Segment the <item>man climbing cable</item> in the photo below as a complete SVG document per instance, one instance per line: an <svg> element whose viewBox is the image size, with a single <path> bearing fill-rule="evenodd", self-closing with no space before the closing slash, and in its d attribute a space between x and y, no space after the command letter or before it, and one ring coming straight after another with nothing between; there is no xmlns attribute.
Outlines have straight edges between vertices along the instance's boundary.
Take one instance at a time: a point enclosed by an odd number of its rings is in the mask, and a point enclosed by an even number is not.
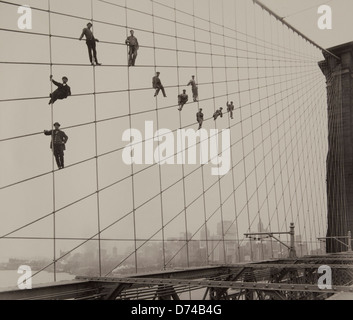
<svg viewBox="0 0 353 320"><path fill-rule="evenodd" d="M137 52L139 49L139 44L137 39L134 35L134 31L132 30L130 30L130 36L126 39L125 43L129 48L129 59L128 66L135 66L135 62L137 57Z"/></svg>
<svg viewBox="0 0 353 320"><path fill-rule="evenodd" d="M183 90L183 93L178 95L178 101L179 109L177 110L181 111L182 111L182 110L184 106L188 101L188 95L186 94L186 90Z"/></svg>
<svg viewBox="0 0 353 320"><path fill-rule="evenodd" d="M58 87L54 92L50 94L50 98L49 105L54 104L58 99L61 100L66 99L67 97L71 95L71 90L69 86L67 85L68 79L66 76L62 77L62 79L63 83L56 82L53 78L52 74L51 76L50 74L50 81L55 85Z"/></svg>
<svg viewBox="0 0 353 320"><path fill-rule="evenodd" d="M187 86L190 86L190 84L192 88L193 98L194 102L197 102L198 100L198 88L195 80L195 76L193 75L191 80L190 81Z"/></svg>
<svg viewBox="0 0 353 320"><path fill-rule="evenodd" d="M213 116L214 120L216 121L219 116L222 117L223 117L223 111L222 113L223 108L221 107L218 111L217 109Z"/></svg>
<svg viewBox="0 0 353 320"><path fill-rule="evenodd" d="M199 131L202 127L202 126L204 119L204 114L202 113L203 109L201 108L200 108L198 113L196 114L197 122L199 123L199 127L198 129Z"/></svg>
<svg viewBox="0 0 353 320"><path fill-rule="evenodd" d="M98 62L97 55L96 46L96 42L99 42L99 40L95 38L91 29L93 25L90 21L87 25L87 27L83 29L82 33L79 39L80 41L85 35L86 40L86 44L88 49L89 57L89 59L91 63L91 65L94 65L94 63L95 60L96 65L102 65ZM92 56L92 51L93 53L93 57ZM94 61L93 62L93 58L94 58Z"/></svg>
<svg viewBox="0 0 353 320"><path fill-rule="evenodd" d="M52 150L56 160L57 165L59 169L59 170L64 168L64 155L65 145L68 141L68 137L64 132L59 129L61 125L57 122L55 123L54 124L54 130L44 130L44 134L47 136L52 136L50 147Z"/></svg>
<svg viewBox="0 0 353 320"><path fill-rule="evenodd" d="M154 97L158 96L159 92L162 91L164 97L167 97L165 91L164 87L163 86L159 77L160 73L161 72L156 72L156 77L155 75L152 79L152 85L155 90L155 92Z"/></svg>

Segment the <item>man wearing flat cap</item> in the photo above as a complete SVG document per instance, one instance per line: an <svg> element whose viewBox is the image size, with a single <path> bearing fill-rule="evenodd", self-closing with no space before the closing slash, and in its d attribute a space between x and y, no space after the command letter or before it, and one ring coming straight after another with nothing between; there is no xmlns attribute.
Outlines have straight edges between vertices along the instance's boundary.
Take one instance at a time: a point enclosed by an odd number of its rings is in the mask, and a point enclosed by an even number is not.
<svg viewBox="0 0 353 320"><path fill-rule="evenodd" d="M186 90L183 90L183 93L178 95L178 102L179 108L177 109L181 112L184 106L188 101L188 95L186 94Z"/></svg>
<svg viewBox="0 0 353 320"><path fill-rule="evenodd" d="M89 58L92 66L93 65L95 60L96 65L102 65L98 62L97 55L96 46L96 42L99 42L99 40L95 38L91 29L93 25L90 21L87 25L87 27L83 29L82 33L79 39L80 41L85 35L86 40L86 44L88 49ZM93 57L92 55L93 52ZM94 61L93 60L94 57Z"/></svg>
<svg viewBox="0 0 353 320"><path fill-rule="evenodd" d="M137 39L134 35L134 30L130 30L130 36L126 39L125 43L129 48L129 54L128 52L129 57L128 66L135 66L135 63L137 56L139 48L139 44Z"/></svg>
<svg viewBox="0 0 353 320"><path fill-rule="evenodd" d="M56 82L53 78L52 74L50 77L50 81L55 85L58 87L54 92L50 94L50 98L49 105L54 104L58 99L60 100L65 99L69 96L71 95L71 90L69 86L67 85L68 79L66 76L62 77L62 79L63 83Z"/></svg>
<svg viewBox="0 0 353 320"><path fill-rule="evenodd" d="M164 97L166 97L165 89L164 88L159 77L160 73L161 72L156 72L156 77L155 75L152 79L152 85L155 90L156 90L155 93L154 97L158 96L158 95L161 89L162 92Z"/></svg>
<svg viewBox="0 0 353 320"><path fill-rule="evenodd" d="M197 122L199 123L199 127L198 129L199 131L202 127L202 126L204 119L203 109L201 108L200 108L198 113L196 115Z"/></svg>
<svg viewBox="0 0 353 320"><path fill-rule="evenodd" d="M44 130L44 134L47 136L52 136L52 141L51 139L50 147L52 150L56 160L57 165L59 169L59 170L64 168L64 150L66 150L65 145L66 144L68 140L68 136L64 132L59 129L61 125L57 122L55 123L54 124L54 130Z"/></svg>
<svg viewBox="0 0 353 320"><path fill-rule="evenodd" d="M214 120L216 121L219 116L222 117L223 117L223 110L222 112L223 108L221 107L217 110L216 111L213 116Z"/></svg>

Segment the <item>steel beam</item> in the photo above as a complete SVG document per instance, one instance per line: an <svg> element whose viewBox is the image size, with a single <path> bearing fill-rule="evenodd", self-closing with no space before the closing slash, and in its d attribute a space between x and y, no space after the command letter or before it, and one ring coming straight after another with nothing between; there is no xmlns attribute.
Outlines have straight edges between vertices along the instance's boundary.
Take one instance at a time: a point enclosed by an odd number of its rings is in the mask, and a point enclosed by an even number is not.
<svg viewBox="0 0 353 320"><path fill-rule="evenodd" d="M273 291L305 292L329 293L334 294L340 292L348 292L353 293L353 287L343 286L335 286L331 289L321 289L316 285L297 284L279 283L271 283L249 282L239 282L217 281L204 280L202 281L194 280L168 279L128 278L123 278L119 280L120 283L131 284L138 284L148 286L155 285L153 286L164 285L175 285L196 286L205 287L222 288L237 289L250 290Z"/></svg>

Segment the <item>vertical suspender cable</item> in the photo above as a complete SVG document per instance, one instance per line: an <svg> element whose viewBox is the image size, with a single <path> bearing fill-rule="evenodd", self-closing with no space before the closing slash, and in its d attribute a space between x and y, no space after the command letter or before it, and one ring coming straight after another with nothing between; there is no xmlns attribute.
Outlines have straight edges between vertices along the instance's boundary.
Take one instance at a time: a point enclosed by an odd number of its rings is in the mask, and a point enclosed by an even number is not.
<svg viewBox="0 0 353 320"><path fill-rule="evenodd" d="M214 112L216 112L215 82L214 71L213 57L212 36L211 11L211 0L208 0L209 25L210 48L211 56L211 60L212 80L213 104L214 108ZM221 228L222 235L221 236L221 241L223 248L223 259L224 263L226 263L226 259L225 242L224 238L225 234L224 230L223 209L222 201L221 190L220 176L218 175L218 187L220 204ZM219 140L219 136L217 133L216 138L217 144L216 142L217 147L219 147L218 140ZM214 124L216 131L217 129L217 125L216 120ZM219 148L215 148L217 149L217 155L219 151ZM218 166L218 172L219 174L219 164ZM219 245L219 243L215 246Z"/></svg>
<svg viewBox="0 0 353 320"><path fill-rule="evenodd" d="M163 270L167 269L166 268L166 254L165 233L164 219L163 198L162 177L162 170L160 165L158 165L159 175L160 200L161 220L162 244L163 267ZM154 1L151 1L152 9L152 25L153 41L154 63L154 70L156 74L156 67L157 63L156 58L156 49L155 28L155 24L154 5L155 5ZM158 131L159 133L159 122L158 101L158 97L155 98L156 108L157 133ZM160 155L158 152L158 161L160 164Z"/></svg>
<svg viewBox="0 0 353 320"><path fill-rule="evenodd" d="M97 107L96 84L96 66L93 66L93 85L94 89L93 93L94 103L94 113L95 135L95 158L96 184L96 188L97 194L96 192L97 199L96 197L97 205L97 213L98 245L98 257L99 271L99 275L102 276L101 245L101 239L100 216L100 203L99 180L99 172L98 149L98 136L97 113ZM94 5L93 0L91 0L91 16L92 22L94 19ZM98 63L98 61L95 62Z"/></svg>
<svg viewBox="0 0 353 320"><path fill-rule="evenodd" d="M137 245L137 240L136 219L136 215L135 194L134 173L134 164L131 164L131 170L132 188L133 210L133 221L134 243L134 250L135 268L135 272L138 273L138 266ZM129 114L129 121L130 131L132 128L132 118L131 113L132 115L131 104L131 96L130 71L130 67L127 67L128 83L128 92ZM128 36L128 10L127 1L129 0L125 0L125 6L126 28L126 36Z"/></svg>
<svg viewBox="0 0 353 320"><path fill-rule="evenodd" d="M208 235L207 220L207 216L205 188L205 186L204 165L201 165L202 187L203 195L204 219L204 223L205 239L202 239L202 233L201 236L201 243L205 243L206 250L206 254L205 256L207 266L209 263L209 250ZM198 81L198 63L197 54L198 54L196 42L196 26L195 5L195 0L193 0L193 14L192 12L193 19L194 41L195 58L196 74L196 84ZM200 111L200 105L199 98L198 96L197 106L197 110ZM198 95L199 93L199 87L198 89Z"/></svg>
<svg viewBox="0 0 353 320"><path fill-rule="evenodd" d="M228 78L228 74L227 67L228 63L227 58L225 38L225 14L224 1L222 1L222 17L223 39L223 48L225 72L226 85L226 89L227 103L229 103L229 97ZM237 247L238 258L240 262L240 252L239 235L238 226L237 205L235 193L234 191L233 193L234 213L235 217L234 222L229 226L227 230L225 230L225 236L235 223L236 235L235 233ZM231 172L232 176L232 182L233 190L236 190L235 183L234 165L232 147L230 150ZM230 114L227 118L228 122L228 128L230 131L230 145L233 146L232 139L232 131ZM227 245L225 250L232 245L232 243L228 240L224 243ZM236 31L235 34L234 40L236 37ZM234 114L235 109L232 113Z"/></svg>
<svg viewBox="0 0 353 320"><path fill-rule="evenodd" d="M54 133L52 130L52 138L51 136L52 141L51 144L53 156L52 157L52 176L53 198L53 260L54 278L54 282L56 282L56 226L56 198L55 175L55 167L54 140ZM53 68L52 57L52 46L51 23L51 5L50 0L48 0L48 8L49 30L49 42L50 64L50 74L52 75ZM51 105L51 123L50 127L52 128L54 121L54 117L53 102ZM51 92L53 92L53 86L51 81Z"/></svg>
<svg viewBox="0 0 353 320"><path fill-rule="evenodd" d="M187 210L186 199L185 173L185 168L184 161L181 162L183 162L182 167L183 187L184 209L184 214L185 232L186 254L187 266L190 267L189 241L188 232ZM175 34L177 61L177 69L178 91L178 95L180 92L180 77L179 73L180 69L179 64L178 38L177 19L177 7L176 2L178 0L174 0L174 4L175 26ZM181 141L181 150L182 148L181 155L182 159L186 158L185 151L186 153L185 146L183 145L183 141ZM182 112L179 112L179 116L180 130L182 127Z"/></svg>

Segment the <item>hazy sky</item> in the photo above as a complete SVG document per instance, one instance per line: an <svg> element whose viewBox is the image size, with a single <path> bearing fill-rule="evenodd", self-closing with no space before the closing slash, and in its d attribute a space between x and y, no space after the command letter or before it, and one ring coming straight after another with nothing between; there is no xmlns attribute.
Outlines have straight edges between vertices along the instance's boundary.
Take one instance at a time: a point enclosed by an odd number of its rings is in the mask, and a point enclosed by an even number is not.
<svg viewBox="0 0 353 320"><path fill-rule="evenodd" d="M93 1L93 12L89 0L51 0L50 28L53 35L50 45L48 36L11 32L3 29L17 30L17 7L0 2L0 88L0 170L1 236L20 237L25 239L0 239L0 259L40 256L53 257L53 235L61 239L56 241L56 256L62 250L69 250L106 228L101 234L101 246L110 252L115 245L120 254L131 254L131 249L147 240L166 240L189 232L194 240L199 240L202 227L206 224L212 235L217 233L217 224L227 220L237 227L236 243L244 243L244 231L256 231L260 217L266 228L285 232L293 220L303 240L314 242L326 232L325 162L327 151L327 125L325 80L317 66L322 57L321 52L285 28L249 0L158 0L127 0L128 11L124 9L125 1ZM144 132L144 121L152 120L156 129L197 128L195 115L201 106L205 114L205 130L231 128L232 170L218 181L218 177L211 175L211 166L146 166L142 165L126 166L122 161L122 150L127 143L121 140L123 131L131 127ZM320 31L317 27L318 15L315 8L288 18L289 22L326 48L349 40L349 0L330 1L333 9L333 31ZM65 156L67 169L52 174L52 156L49 148L50 138L42 134L43 129L50 129L54 120L60 122L69 139ZM77 41L82 30L93 14L94 34L100 41L97 48L102 67L93 68L89 65L85 41ZM47 97L51 89L49 80L51 60L54 79L68 76L73 96L55 103L52 116ZM282 17L322 3L323 1L263 0ZM186 87L191 101L191 90L186 85L194 73L199 84L200 102L187 104L181 114L177 110L177 95ZM129 29L134 29L141 46L135 68L128 69L125 41ZM49 16L45 11L33 10L33 33L49 34ZM150 81L157 69L169 97L154 99ZM235 101L234 121L226 114L215 123L210 117L218 107L226 108L226 101ZM47 0L33 0L26 3L34 8L49 9ZM39 221L16 232L11 232L35 220ZM97 236L90 247L98 248ZM36 179L12 185L38 175Z"/></svg>
<svg viewBox="0 0 353 320"><path fill-rule="evenodd" d="M261 2L265 4L280 16L285 18L285 20L318 44L325 48L329 48L341 44L352 41L352 33L353 23L351 15L353 8L353 2L349 0L282 0L262 0ZM317 24L319 17L323 14L318 14L318 8L325 3L332 8L332 30L322 30L318 28Z"/></svg>

